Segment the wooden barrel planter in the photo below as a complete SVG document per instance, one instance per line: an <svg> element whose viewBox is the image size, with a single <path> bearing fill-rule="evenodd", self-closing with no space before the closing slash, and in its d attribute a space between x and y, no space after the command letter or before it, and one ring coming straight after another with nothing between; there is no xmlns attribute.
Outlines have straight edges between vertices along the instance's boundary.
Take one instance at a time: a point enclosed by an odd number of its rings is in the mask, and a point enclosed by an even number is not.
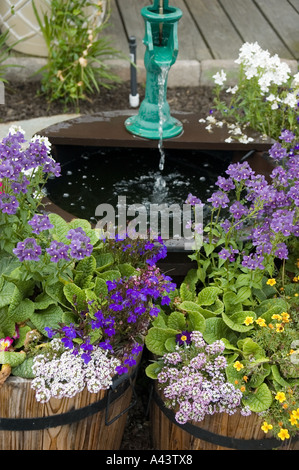
<svg viewBox="0 0 299 470"><path fill-rule="evenodd" d="M134 380L135 382L136 368L131 375L126 374L115 379L109 390L103 390L96 394L89 393L86 389L72 398L52 399L44 404L38 403L35 398L35 392L31 388L31 381L17 377L9 377L0 390L0 450L119 450L126 424L127 412L135 403Z"/></svg>
<svg viewBox="0 0 299 470"><path fill-rule="evenodd" d="M225 413L221 413L209 416L199 423L187 423L183 425L178 424L175 420L175 415L172 410L165 407L161 393L154 389L152 400L151 411L151 430L154 449L159 450L267 450L299 450L299 440L287 440L283 442L267 435L261 430L262 420L255 414L245 417L238 413L231 415Z"/></svg>

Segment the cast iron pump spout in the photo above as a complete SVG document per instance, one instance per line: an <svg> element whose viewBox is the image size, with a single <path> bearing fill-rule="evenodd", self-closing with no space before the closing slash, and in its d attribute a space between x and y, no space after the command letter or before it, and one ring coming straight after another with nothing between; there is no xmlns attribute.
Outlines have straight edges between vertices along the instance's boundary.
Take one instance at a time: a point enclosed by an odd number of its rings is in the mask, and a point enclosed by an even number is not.
<svg viewBox="0 0 299 470"><path fill-rule="evenodd" d="M146 47L144 61L147 74L146 77L146 85L145 98L140 107L138 115L130 117L125 123L127 130L133 134L151 139L161 139L161 124L162 126L162 138L170 138L179 135L182 131L182 124L176 119L171 116L169 106L166 98L168 73L171 67L176 61L178 53L178 33L177 29L179 20L182 16L182 11L178 8L173 7L168 5L168 0L154 0L153 5L145 7L141 10L141 14L145 22L145 34L143 42ZM163 76L163 82L161 86L161 76Z"/></svg>

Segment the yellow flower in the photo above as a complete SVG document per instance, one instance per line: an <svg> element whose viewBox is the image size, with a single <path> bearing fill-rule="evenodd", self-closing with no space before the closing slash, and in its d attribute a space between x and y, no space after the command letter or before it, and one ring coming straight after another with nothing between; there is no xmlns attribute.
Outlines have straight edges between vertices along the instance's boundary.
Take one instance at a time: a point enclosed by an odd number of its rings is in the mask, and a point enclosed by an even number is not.
<svg viewBox="0 0 299 470"><path fill-rule="evenodd" d="M266 319L258 318L256 321L256 322L260 327L264 327L267 326L265 320Z"/></svg>
<svg viewBox="0 0 299 470"><path fill-rule="evenodd" d="M269 430L273 429L273 427L270 423L269 425L265 420L263 424L261 427L262 430L266 433L268 433Z"/></svg>
<svg viewBox="0 0 299 470"><path fill-rule="evenodd" d="M299 278L297 276L293 278L293 282L298 282L299 280Z"/></svg>
<svg viewBox="0 0 299 470"><path fill-rule="evenodd" d="M243 379L246 383L248 381L248 377L245 375L244 377L243 375Z"/></svg>
<svg viewBox="0 0 299 470"><path fill-rule="evenodd" d="M283 427L278 434L278 436L281 440L285 440L287 437L287 439L290 438L289 434L287 429L283 429Z"/></svg>
<svg viewBox="0 0 299 470"><path fill-rule="evenodd" d="M246 391L246 387L245 386L241 386L240 389L241 392L245 392Z"/></svg>
<svg viewBox="0 0 299 470"><path fill-rule="evenodd" d="M275 399L279 401L281 403L286 400L286 397L284 392L278 392L275 397Z"/></svg>
<svg viewBox="0 0 299 470"><path fill-rule="evenodd" d="M247 324L247 326L253 323L254 320L253 317L248 316L248 318L247 316L244 322L246 326Z"/></svg>
<svg viewBox="0 0 299 470"><path fill-rule="evenodd" d="M297 293L295 293L294 296L297 297L298 297L299 294Z"/></svg>
<svg viewBox="0 0 299 470"><path fill-rule="evenodd" d="M276 332L280 332L284 331L284 327L283 324L279 323L277 323L276 326Z"/></svg>
<svg viewBox="0 0 299 470"><path fill-rule="evenodd" d="M290 321L290 317L289 313L285 312L282 312L282 321L285 323L289 323Z"/></svg>
<svg viewBox="0 0 299 470"><path fill-rule="evenodd" d="M281 315L277 314L273 314L271 318L276 320L281 321L282 319Z"/></svg>
<svg viewBox="0 0 299 470"><path fill-rule="evenodd" d="M269 278L266 284L272 286L274 286L276 284L276 280L272 278L270 280Z"/></svg>
<svg viewBox="0 0 299 470"><path fill-rule="evenodd" d="M295 419L299 419L299 408L296 409L298 410L294 410L293 409L292 414L295 418Z"/></svg>
<svg viewBox="0 0 299 470"><path fill-rule="evenodd" d="M273 329L274 327L272 323L269 323L268 326L270 329Z"/></svg>
<svg viewBox="0 0 299 470"><path fill-rule="evenodd" d="M239 371L244 368L243 364L241 362L237 361L236 361L233 366L237 371Z"/></svg>
<svg viewBox="0 0 299 470"><path fill-rule="evenodd" d="M292 425L297 425L297 420L295 416L293 415L291 415L289 421L290 421Z"/></svg>

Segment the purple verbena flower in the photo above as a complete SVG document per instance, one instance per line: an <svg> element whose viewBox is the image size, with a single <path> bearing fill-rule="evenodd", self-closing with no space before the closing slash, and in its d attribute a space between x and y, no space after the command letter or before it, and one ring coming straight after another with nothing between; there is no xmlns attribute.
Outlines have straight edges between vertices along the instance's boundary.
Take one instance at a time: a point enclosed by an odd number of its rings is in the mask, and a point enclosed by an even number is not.
<svg viewBox="0 0 299 470"><path fill-rule="evenodd" d="M42 251L41 247L37 244L34 238L28 238L23 241L24 242L19 242L16 247L13 251L20 261L39 261L39 256L41 255Z"/></svg>
<svg viewBox="0 0 299 470"><path fill-rule="evenodd" d="M287 152L287 151L280 143L276 142L271 148L269 151L269 155L276 161L279 161L286 157L288 153Z"/></svg>
<svg viewBox="0 0 299 470"><path fill-rule="evenodd" d="M45 230L48 230L54 227L53 225L50 221L48 216L46 215L35 214L32 219L28 221L28 224L31 225L33 233L38 234Z"/></svg>
<svg viewBox="0 0 299 470"><path fill-rule="evenodd" d="M226 193L225 193L221 191L217 191L212 194L212 196L206 201L211 202L211 203L214 208L224 208L228 207L228 204L230 201Z"/></svg>
<svg viewBox="0 0 299 470"><path fill-rule="evenodd" d="M9 195L1 192L0 197L0 208L3 213L8 213L6 214L12 215L16 214L17 208L19 207L19 203L15 196Z"/></svg>

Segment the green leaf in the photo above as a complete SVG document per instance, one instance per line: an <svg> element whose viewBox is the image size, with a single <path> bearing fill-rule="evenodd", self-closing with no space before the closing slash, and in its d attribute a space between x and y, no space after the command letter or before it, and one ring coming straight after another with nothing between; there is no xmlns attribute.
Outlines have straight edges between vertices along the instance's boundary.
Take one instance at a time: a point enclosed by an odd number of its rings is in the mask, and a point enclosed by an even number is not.
<svg viewBox="0 0 299 470"><path fill-rule="evenodd" d="M70 303L70 304L74 306L78 312L84 311L85 310L87 305L86 302L86 296L84 290L83 290L75 284L73 283L69 283L63 287L63 291L65 296Z"/></svg>
<svg viewBox="0 0 299 470"><path fill-rule="evenodd" d="M165 342L165 347L168 352L174 352L176 347L176 344L175 337L172 337L168 338Z"/></svg>
<svg viewBox="0 0 299 470"><path fill-rule="evenodd" d="M198 281L197 270L198 269L189 269L188 273L187 274L184 279L183 283L188 286L191 291L195 291L195 287Z"/></svg>
<svg viewBox="0 0 299 470"><path fill-rule="evenodd" d="M101 296L105 297L108 293L108 288L105 280L98 277L97 276L95 283L94 291L95 293L99 298Z"/></svg>
<svg viewBox="0 0 299 470"><path fill-rule="evenodd" d="M242 310L242 304L240 303L236 303L236 294L233 292L226 292L223 296L223 300L225 308L225 312L227 313L231 313Z"/></svg>
<svg viewBox="0 0 299 470"><path fill-rule="evenodd" d="M235 286L237 289L241 287L248 286L249 286L250 282L250 275L248 274L240 274L237 278L235 284Z"/></svg>
<svg viewBox="0 0 299 470"><path fill-rule="evenodd" d="M11 304L8 310L8 317L13 321L17 323L18 322L23 322L30 318L35 309L34 302L33 302L29 299L23 299L25 300L21 300L18 304Z"/></svg>
<svg viewBox="0 0 299 470"><path fill-rule="evenodd" d="M126 277L127 278L137 274L138 272L131 264L127 263L122 263L124 264L120 264L117 266L120 272L122 277Z"/></svg>
<svg viewBox="0 0 299 470"><path fill-rule="evenodd" d="M262 316L264 319L264 314L265 314L269 315L269 311L271 315L272 314L277 313L275 314L280 314L283 312L287 312L289 308L289 305L284 299L280 298L271 298L273 299L268 299L264 301L255 309L255 314L256 312L257 316Z"/></svg>
<svg viewBox="0 0 299 470"><path fill-rule="evenodd" d="M258 413L268 410L272 403L272 396L271 392L268 387L264 382L261 386L256 389L254 393L251 393L247 395L242 399L243 403L249 407L251 411Z"/></svg>
<svg viewBox="0 0 299 470"><path fill-rule="evenodd" d="M47 309L36 312L33 313L30 318L31 321L37 330L46 336L47 334L44 328L49 327L54 329L59 328L59 323L63 323L63 311L60 307L55 305L50 305Z"/></svg>
<svg viewBox="0 0 299 470"><path fill-rule="evenodd" d="M201 305L209 306L215 303L218 297L218 295L223 291L217 287L207 287L202 289L199 293L197 297L197 302L200 306Z"/></svg>
<svg viewBox="0 0 299 470"><path fill-rule="evenodd" d="M235 304L243 304L251 295L251 288L249 287L244 286L239 289L233 302Z"/></svg>
<svg viewBox="0 0 299 470"><path fill-rule="evenodd" d="M66 237L67 234L69 230L70 229L68 224L62 217L57 214L50 213L49 216L50 221L54 227L49 231L52 235L57 241L62 242L69 245L69 241Z"/></svg>
<svg viewBox="0 0 299 470"><path fill-rule="evenodd" d="M196 303L192 301L184 301L178 306L179 310L184 311L188 313L196 312L200 313L200 306Z"/></svg>
<svg viewBox="0 0 299 470"><path fill-rule="evenodd" d="M266 358L266 354L263 348L255 342L250 338L246 338L243 343L243 347L242 345L244 355L246 358L253 357L256 359L265 358Z"/></svg>
<svg viewBox="0 0 299 470"><path fill-rule="evenodd" d="M98 277L104 279L105 281L109 280L111 281L120 279L121 275L120 271L116 270L109 270L98 274Z"/></svg>
<svg viewBox="0 0 299 470"><path fill-rule="evenodd" d="M1 290L0 295L0 308L4 307L5 306L10 305L11 301L15 288L14 284L13 284L9 282L5 282L4 285Z"/></svg>
<svg viewBox="0 0 299 470"><path fill-rule="evenodd" d="M97 255L95 256L96 262L96 267L98 271L99 272L104 270L113 265L114 261L114 255L113 257L112 253L103 253L99 255Z"/></svg>
<svg viewBox="0 0 299 470"><path fill-rule="evenodd" d="M276 365L272 365L271 367L271 371L275 380L283 387L290 387L290 383L288 382L282 377L278 368Z"/></svg>
<svg viewBox="0 0 299 470"><path fill-rule="evenodd" d="M238 332L241 333L250 331L253 327L252 324L248 326L244 324L244 322L247 316L251 316L255 318L255 316L253 312L240 311L240 312L233 313L232 315L228 316L224 313L222 313L222 318L226 325L233 330Z"/></svg>
<svg viewBox="0 0 299 470"><path fill-rule="evenodd" d="M15 333L15 322L9 318L7 313L8 309L7 305L4 307L0 308L0 328L2 337L8 336L12 337Z"/></svg>
<svg viewBox="0 0 299 470"><path fill-rule="evenodd" d="M222 318L214 318L210 318L206 319L205 324L205 330L203 334L205 341L210 344L225 337L232 344L236 343L237 336L225 323Z"/></svg>
<svg viewBox="0 0 299 470"><path fill-rule="evenodd" d="M79 262L76 267L76 273L81 275L83 278L91 276L94 274L96 267L96 260L92 255L90 256L85 258L79 261Z"/></svg>
<svg viewBox="0 0 299 470"><path fill-rule="evenodd" d="M177 330L182 331L186 329L186 319L185 315L181 312L180 312L174 311L176 312L173 312L169 315L167 323L168 327Z"/></svg>
<svg viewBox="0 0 299 470"><path fill-rule="evenodd" d="M253 372L250 377L250 381L248 383L249 386L253 388L258 388L263 383L265 378L271 373L271 368L269 364L262 364L264 365L259 365L259 367L253 371Z"/></svg>
<svg viewBox="0 0 299 470"><path fill-rule="evenodd" d="M5 352L0 352L0 364L9 364L12 368L17 366L21 364L26 358L26 354L23 352L17 352L3 351Z"/></svg>
<svg viewBox="0 0 299 470"><path fill-rule="evenodd" d="M182 283L180 287L180 297L182 301L192 301L194 297L194 292L190 290L189 286L187 284L183 283Z"/></svg>
<svg viewBox="0 0 299 470"><path fill-rule="evenodd" d="M228 381L233 384L241 382L244 375L244 372L242 368L239 372L234 366L233 363L230 363L226 368L225 370L227 378Z"/></svg>
<svg viewBox="0 0 299 470"><path fill-rule="evenodd" d="M48 285L46 285L45 290L48 295L53 299L55 303L58 303L62 305L67 308L69 308L69 306L66 298L64 294L64 287L62 283L60 282L56 282L56 283Z"/></svg>
<svg viewBox="0 0 299 470"><path fill-rule="evenodd" d="M199 331L202 333L204 333L206 325L206 321L204 317L198 312L189 312L188 317L188 329L191 331Z"/></svg>
<svg viewBox="0 0 299 470"><path fill-rule="evenodd" d="M150 378L156 380L160 371L162 370L162 365L157 362L154 362L147 366L145 370L146 375Z"/></svg>
<svg viewBox="0 0 299 470"><path fill-rule="evenodd" d="M168 339L176 336L180 331L168 328L164 328L154 327L149 329L147 336L145 338L145 344L149 351L160 356L165 355L168 351L166 347L165 348L165 343Z"/></svg>
<svg viewBox="0 0 299 470"><path fill-rule="evenodd" d="M27 379L32 379L36 376L35 375L32 370L33 360L32 356L24 360L21 364L15 367L13 367L11 372L13 376L16 376Z"/></svg>
<svg viewBox="0 0 299 470"><path fill-rule="evenodd" d="M34 309L37 310L41 310L45 309L51 305L55 303L54 299L49 295L45 292L40 293L35 299L34 304Z"/></svg>

